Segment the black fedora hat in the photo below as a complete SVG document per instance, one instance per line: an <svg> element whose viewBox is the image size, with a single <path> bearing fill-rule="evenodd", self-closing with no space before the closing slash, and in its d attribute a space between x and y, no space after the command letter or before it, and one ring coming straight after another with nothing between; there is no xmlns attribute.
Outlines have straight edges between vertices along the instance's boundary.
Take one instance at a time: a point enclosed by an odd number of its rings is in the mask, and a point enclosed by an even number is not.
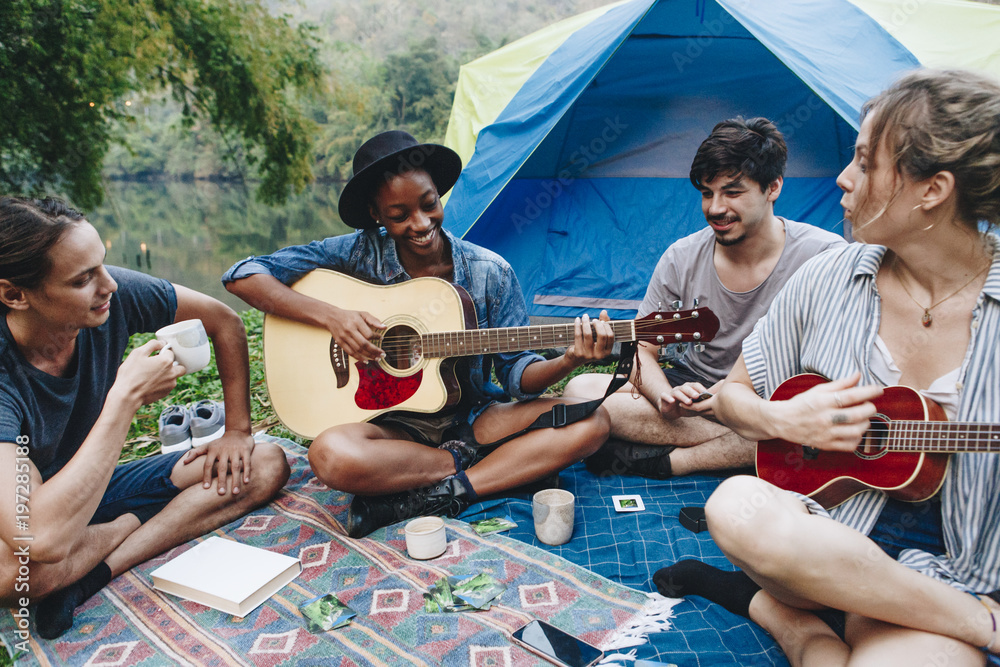
<svg viewBox="0 0 1000 667"><path fill-rule="evenodd" d="M397 175L416 169L423 169L430 175L440 195L445 194L455 184L462 170L461 157L451 149L438 144L422 144L406 131L392 130L373 136L359 148L353 159L353 175L343 189L338 206L340 217L347 224L360 229L376 228L379 224L370 214L369 208L377 186Z"/></svg>

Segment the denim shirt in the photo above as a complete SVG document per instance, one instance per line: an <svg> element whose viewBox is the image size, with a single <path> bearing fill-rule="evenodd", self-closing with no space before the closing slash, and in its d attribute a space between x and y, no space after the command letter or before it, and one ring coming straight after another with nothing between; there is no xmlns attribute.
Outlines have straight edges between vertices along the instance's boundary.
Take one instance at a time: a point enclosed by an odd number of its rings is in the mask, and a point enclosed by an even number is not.
<svg viewBox="0 0 1000 667"><path fill-rule="evenodd" d="M307 245L286 247L270 255L248 258L237 263L222 276L223 284L256 274L268 274L289 286L314 269L323 268L341 272L374 284L386 285L402 283L410 279L398 258L395 243L382 227L312 242ZM464 288L474 302L479 329L527 326L529 322L526 306L520 286L510 265L496 253L457 238L442 228L452 252L454 284ZM526 400L537 397L540 393L525 393L521 387L522 374L528 365L543 359L539 354L524 351L465 357L467 363L457 363L456 370L462 392L462 405L470 407L483 406L492 401ZM491 379L491 369L504 388L498 387Z"/></svg>

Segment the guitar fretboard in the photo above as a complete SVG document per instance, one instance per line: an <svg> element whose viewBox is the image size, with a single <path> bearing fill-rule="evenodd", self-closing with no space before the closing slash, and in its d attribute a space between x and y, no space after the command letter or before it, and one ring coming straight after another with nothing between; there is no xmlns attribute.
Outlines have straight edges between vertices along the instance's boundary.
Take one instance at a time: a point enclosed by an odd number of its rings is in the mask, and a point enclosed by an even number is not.
<svg viewBox="0 0 1000 667"><path fill-rule="evenodd" d="M574 324L560 324L490 329L481 329L421 334L422 355L429 358L441 358L571 346L574 339ZM610 322L615 335L615 342L631 341L636 340L634 320Z"/></svg>
<svg viewBox="0 0 1000 667"><path fill-rule="evenodd" d="M1000 452L1000 424L967 422L913 421L900 420L889 422L887 449L894 451L948 453L967 452Z"/></svg>

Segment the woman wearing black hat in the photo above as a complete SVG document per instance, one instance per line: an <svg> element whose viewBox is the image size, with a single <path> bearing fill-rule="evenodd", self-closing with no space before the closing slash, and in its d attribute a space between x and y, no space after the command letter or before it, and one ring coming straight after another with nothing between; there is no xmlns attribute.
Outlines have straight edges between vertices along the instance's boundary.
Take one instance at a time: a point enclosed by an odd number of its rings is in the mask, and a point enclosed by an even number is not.
<svg viewBox="0 0 1000 667"><path fill-rule="evenodd" d="M575 325L575 339L564 355L551 361L526 351L464 357L457 370L462 397L459 404L430 415L390 412L368 422L334 426L321 433L310 446L309 456L315 475L330 487L355 494L348 520L348 534L359 538L378 528L422 513L457 514L482 495L493 495L545 477L593 453L607 438L609 421L602 408L582 420L559 429L557 438L550 429L534 430L511 440L481 459L472 443L492 443L527 427L559 399L536 399L546 388L586 362L607 357L615 338L603 312L600 321L585 317ZM252 257L235 265L222 277L227 289L260 310L328 330L338 345L356 360L376 360L384 353L370 341L386 326L369 312L345 310L295 291L288 287L314 269L328 268L374 284L392 285L420 277L438 277L463 288L471 295L481 329L525 326L529 322L522 293L510 265L493 252L454 237L443 228L443 210L439 197L453 186L462 170L460 156L442 145L420 144L406 132L388 131L368 140L354 156L354 174L341 195L338 209L343 220L361 232L283 249L267 257ZM491 382L491 370L504 388Z"/></svg>

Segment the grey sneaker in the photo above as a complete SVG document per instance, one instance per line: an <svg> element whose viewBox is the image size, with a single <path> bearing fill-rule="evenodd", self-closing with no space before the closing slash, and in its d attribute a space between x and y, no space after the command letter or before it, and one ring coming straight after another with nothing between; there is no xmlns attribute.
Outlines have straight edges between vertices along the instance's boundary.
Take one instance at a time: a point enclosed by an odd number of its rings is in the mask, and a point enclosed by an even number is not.
<svg viewBox="0 0 1000 667"><path fill-rule="evenodd" d="M166 454L186 450L192 448L191 416L187 408L182 405L170 405L162 411L158 421L159 425L159 436L161 444L161 453Z"/></svg>
<svg viewBox="0 0 1000 667"><path fill-rule="evenodd" d="M191 424L192 446L197 447L217 439L223 435L225 430L225 412L223 403L211 400L203 400L196 403L189 409L191 414Z"/></svg>

